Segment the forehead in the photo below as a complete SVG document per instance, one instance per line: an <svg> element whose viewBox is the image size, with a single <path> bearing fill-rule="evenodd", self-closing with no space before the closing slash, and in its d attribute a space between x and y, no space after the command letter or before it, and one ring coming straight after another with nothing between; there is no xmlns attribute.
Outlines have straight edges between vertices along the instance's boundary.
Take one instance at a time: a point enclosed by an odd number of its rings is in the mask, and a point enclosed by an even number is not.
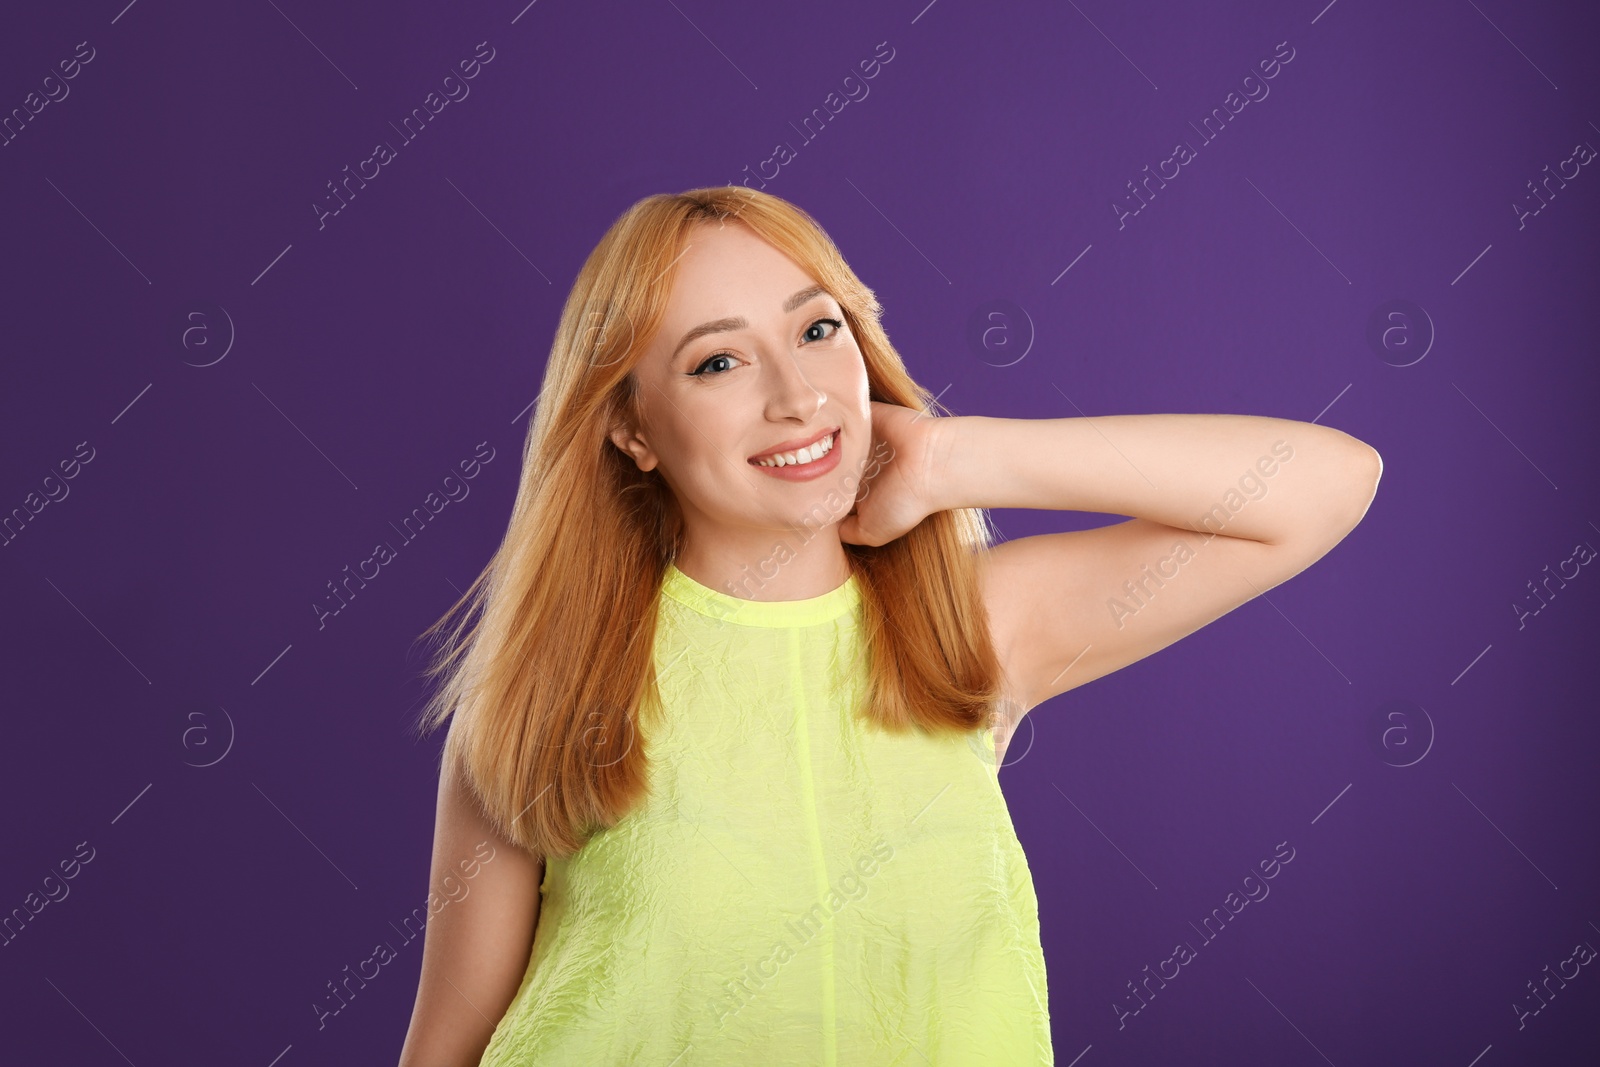
<svg viewBox="0 0 1600 1067"><path fill-rule="evenodd" d="M690 327L708 319L737 315L763 318L781 313L782 302L791 294L815 280L793 260L740 223L700 224L686 234L683 250L674 265L675 274L666 309L665 333Z"/></svg>

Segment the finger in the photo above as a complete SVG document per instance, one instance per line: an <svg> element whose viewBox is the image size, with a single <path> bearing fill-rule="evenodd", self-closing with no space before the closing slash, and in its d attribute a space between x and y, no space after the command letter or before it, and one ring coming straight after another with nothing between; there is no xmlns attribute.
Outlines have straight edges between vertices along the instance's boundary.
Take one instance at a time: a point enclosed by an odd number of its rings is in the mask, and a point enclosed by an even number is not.
<svg viewBox="0 0 1600 1067"><path fill-rule="evenodd" d="M866 531L857 516L852 515L840 523L840 536L842 541L852 544L869 547L877 547L884 543Z"/></svg>

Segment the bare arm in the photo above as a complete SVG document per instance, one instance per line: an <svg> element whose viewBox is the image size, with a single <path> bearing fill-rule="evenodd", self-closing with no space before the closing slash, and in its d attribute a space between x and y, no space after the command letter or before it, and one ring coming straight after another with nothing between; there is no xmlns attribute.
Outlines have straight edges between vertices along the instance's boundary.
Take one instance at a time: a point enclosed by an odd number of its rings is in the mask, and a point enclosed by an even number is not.
<svg viewBox="0 0 1600 1067"><path fill-rule="evenodd" d="M1329 540L1329 528L1343 524L1353 511L1358 520L1372 499L1381 466L1374 448L1334 428L1286 419L1231 414L1148 414L1027 420L967 416L932 420L930 432L943 434L935 444L932 471L934 510L963 507L1071 510L1138 517L1182 531L1222 535L1276 545L1298 540Z"/></svg>
<svg viewBox="0 0 1600 1067"><path fill-rule="evenodd" d="M931 420L922 432L935 436L927 494L940 507L1000 507L1074 510L1135 516L1127 522L1085 530L1020 538L1000 544L985 554L984 585L994 633L1016 718L1045 700L1152 654L1294 576L1332 549L1360 522L1374 498L1383 464L1374 448L1336 429L1308 423L1254 416L1156 414L1032 420L961 417Z"/></svg>
<svg viewBox="0 0 1600 1067"><path fill-rule="evenodd" d="M447 760L440 779L430 879L430 902L449 900L427 922L418 992L398 1067L469 1067L478 1063L495 1027L517 992L528 962L539 911L544 862L501 837L483 815L470 791ZM476 873L467 879L462 863L480 860Z"/></svg>

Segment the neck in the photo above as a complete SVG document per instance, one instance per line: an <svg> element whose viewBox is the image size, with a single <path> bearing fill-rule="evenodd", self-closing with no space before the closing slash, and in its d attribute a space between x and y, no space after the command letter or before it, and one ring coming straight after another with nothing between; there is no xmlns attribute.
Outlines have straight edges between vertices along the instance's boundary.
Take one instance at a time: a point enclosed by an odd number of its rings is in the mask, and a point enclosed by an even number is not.
<svg viewBox="0 0 1600 1067"><path fill-rule="evenodd" d="M852 573L850 562L837 533L836 524L817 530L804 530L786 534L778 531L751 531L743 538L718 540L714 545L688 539L674 562L682 572L703 585L741 599L760 601L788 601L814 598L833 591L845 583Z"/></svg>

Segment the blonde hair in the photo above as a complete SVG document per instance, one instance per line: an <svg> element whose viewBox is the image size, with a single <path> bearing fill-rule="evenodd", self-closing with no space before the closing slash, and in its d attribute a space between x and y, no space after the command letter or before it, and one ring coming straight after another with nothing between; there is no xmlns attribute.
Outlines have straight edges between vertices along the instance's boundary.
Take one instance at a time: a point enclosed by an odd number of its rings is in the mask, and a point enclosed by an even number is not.
<svg viewBox="0 0 1600 1067"><path fill-rule="evenodd" d="M537 856L568 855L643 799L647 787L645 747L637 742L648 719L662 714L652 658L658 600L665 569L681 548L682 515L659 471L644 472L608 438L613 426L640 424L635 369L662 320L672 284L672 268L692 227L711 222L740 222L796 262L838 300L863 356L872 400L935 411L937 399L913 380L880 325L881 306L811 215L780 198L743 187L724 186L646 197L620 215L587 258L564 305L523 452L520 482L505 537L470 589L421 638L439 634L462 607L469 608L436 649L425 675L444 677L418 717L419 736L451 720L441 759L453 761L501 835ZM1001 677L979 588L976 552L993 542L987 513L977 508L935 512L903 536L882 546L843 545L862 592L863 633L871 651L865 714L888 730L973 730L990 724Z"/></svg>

